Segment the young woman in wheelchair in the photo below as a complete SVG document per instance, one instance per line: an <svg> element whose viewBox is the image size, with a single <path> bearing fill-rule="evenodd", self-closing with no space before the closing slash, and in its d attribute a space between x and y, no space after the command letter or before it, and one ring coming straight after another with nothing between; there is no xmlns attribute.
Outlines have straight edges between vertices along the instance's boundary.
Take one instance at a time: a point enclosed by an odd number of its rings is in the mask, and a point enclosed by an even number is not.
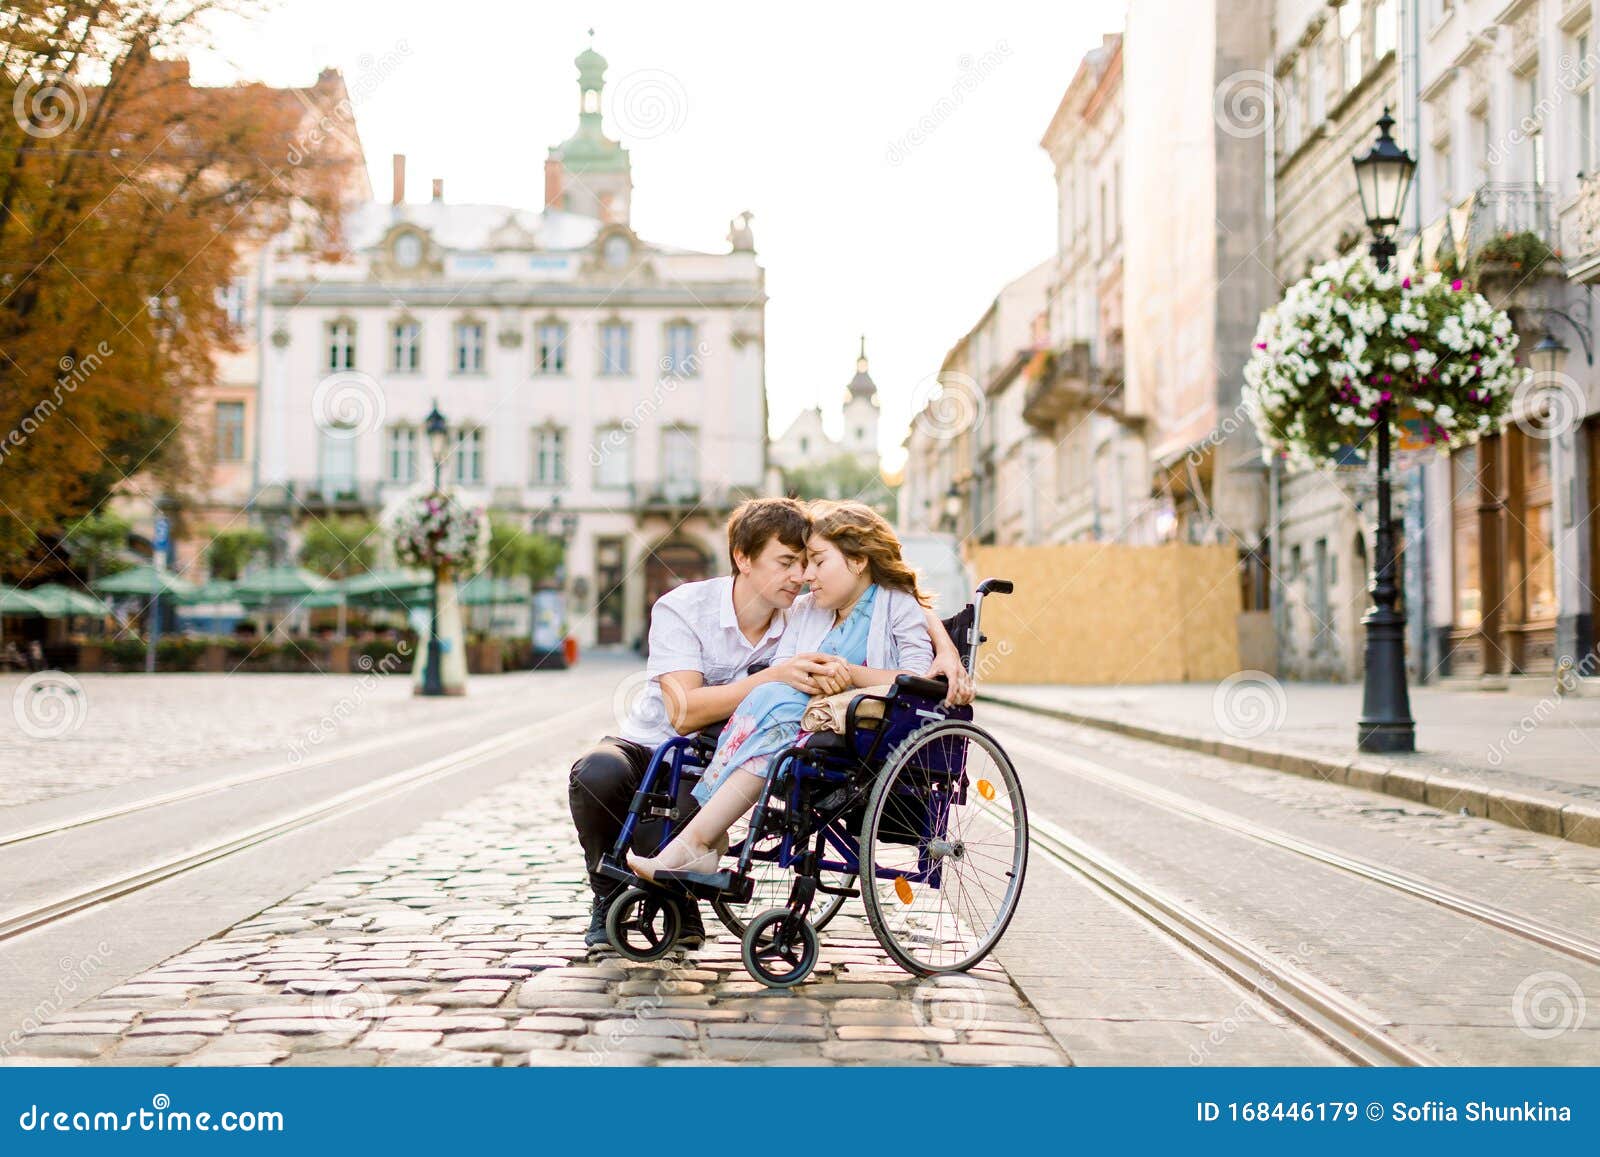
<svg viewBox="0 0 1600 1157"><path fill-rule="evenodd" d="M900 545L889 524L868 506L856 502L814 503L805 575L811 591L796 600L776 656L777 660L810 651L830 657L813 678L824 695L891 682L898 675L926 672L932 655L926 610L930 600L917 587L915 575L901 558ZM745 697L722 730L714 756L693 793L701 806L679 834L654 858L628 853L627 864L638 876L653 881L658 870L712 873L727 847L727 831L757 803L776 756L796 743L808 695L784 682L760 684Z"/></svg>

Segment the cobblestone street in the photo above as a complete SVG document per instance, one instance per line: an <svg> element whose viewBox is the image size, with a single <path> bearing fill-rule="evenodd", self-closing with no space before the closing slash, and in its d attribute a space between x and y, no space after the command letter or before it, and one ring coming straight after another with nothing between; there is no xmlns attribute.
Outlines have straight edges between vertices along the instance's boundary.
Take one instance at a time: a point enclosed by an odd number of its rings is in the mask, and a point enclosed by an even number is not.
<svg viewBox="0 0 1600 1157"><path fill-rule="evenodd" d="M855 905L829 926L814 980L795 991L772 991L748 978L739 960L739 943L707 915L715 939L686 957L642 966L608 954L592 962L581 938L587 922L587 893L565 803L566 764L552 756L513 781L439 818L219 934L48 1020L8 1049L4 1064L289 1065L434 1065L870 1063L1061 1064L1067 1060L998 966L988 962L969 976L917 982L885 959Z"/></svg>

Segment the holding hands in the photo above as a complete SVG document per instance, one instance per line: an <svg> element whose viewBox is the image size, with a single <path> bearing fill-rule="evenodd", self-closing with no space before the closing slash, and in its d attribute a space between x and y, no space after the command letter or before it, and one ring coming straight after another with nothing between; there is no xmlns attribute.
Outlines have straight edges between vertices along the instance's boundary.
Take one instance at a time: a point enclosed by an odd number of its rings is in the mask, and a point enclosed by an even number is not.
<svg viewBox="0 0 1600 1157"><path fill-rule="evenodd" d="M848 689L853 683L849 664L839 657L818 652L805 652L772 666L779 680L808 695L829 695Z"/></svg>

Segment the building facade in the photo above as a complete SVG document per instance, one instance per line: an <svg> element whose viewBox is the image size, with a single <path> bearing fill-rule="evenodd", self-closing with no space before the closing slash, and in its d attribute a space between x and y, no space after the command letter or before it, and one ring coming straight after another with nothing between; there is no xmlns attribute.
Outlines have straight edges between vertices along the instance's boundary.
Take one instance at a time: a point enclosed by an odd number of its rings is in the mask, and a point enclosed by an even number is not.
<svg viewBox="0 0 1600 1157"><path fill-rule="evenodd" d="M1123 266L1124 201L1123 36L1110 35L1079 64L1040 142L1052 160L1057 190L1056 258L1049 292L1047 350L1026 372L1023 418L1042 435L1053 465L1039 541L1155 541L1155 524L1144 439L1145 415L1130 406L1124 371Z"/></svg>
<svg viewBox="0 0 1600 1157"><path fill-rule="evenodd" d="M438 180L428 202L406 201L401 157L391 201L357 206L347 221L348 256L335 262L281 248L270 255L266 274L257 509L279 540L294 539L305 520L346 512L377 516L398 497L431 482L432 465L422 420L436 403L452 430L444 477L465 502L487 506L492 516L537 527L541 515L555 509L577 516L564 567L572 632L585 645L635 644L643 638L653 600L680 583L727 571L724 519L737 502L764 489L767 420L764 373L764 279L746 214L734 220L728 253L707 253L648 242L630 227L632 187L627 152L600 127L605 61L590 48L579 56L579 127L546 161L544 209L449 202Z"/></svg>
<svg viewBox="0 0 1600 1157"><path fill-rule="evenodd" d="M1512 415L1497 435L1427 465L1427 616L1434 667L1442 674L1470 680L1549 672L1564 658L1593 676L1598 581L1593 536L1597 492L1595 464L1600 443L1600 391L1589 355L1593 348L1592 286L1600 276L1600 190L1596 190L1597 132L1595 97L1597 5L1587 0L1418 1L1417 135L1420 142L1417 261L1427 263L1453 251L1490 299L1510 311L1526 356L1547 332L1563 348L1553 374L1540 372L1514 402Z"/></svg>
<svg viewBox="0 0 1600 1157"><path fill-rule="evenodd" d="M1274 14L1272 135L1274 183L1271 262L1280 291L1308 274L1314 265L1366 248L1369 242L1350 159L1370 147L1384 108L1402 108L1398 53L1402 20L1398 0L1348 0L1337 8L1319 0L1278 0ZM1271 591L1279 673L1296 678L1343 681L1360 678L1364 656L1364 627L1375 508L1371 467L1333 468L1288 474L1272 464ZM1412 488L1395 486L1397 518L1405 518ZM1420 673L1412 647L1413 676Z"/></svg>

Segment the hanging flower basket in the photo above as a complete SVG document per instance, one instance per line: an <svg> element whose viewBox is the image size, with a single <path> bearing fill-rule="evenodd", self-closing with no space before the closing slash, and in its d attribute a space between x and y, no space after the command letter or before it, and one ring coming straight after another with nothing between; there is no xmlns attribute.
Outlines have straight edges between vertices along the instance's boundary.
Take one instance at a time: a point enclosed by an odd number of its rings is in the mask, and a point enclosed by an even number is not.
<svg viewBox="0 0 1600 1157"><path fill-rule="evenodd" d="M396 558L401 564L428 568L447 567L463 576L474 574L488 564L490 546L490 524L482 507L466 507L447 494L429 493L415 495L403 500L394 511L389 526Z"/></svg>
<svg viewBox="0 0 1600 1157"><path fill-rule="evenodd" d="M1323 264L1287 291L1282 301L1263 314L1245 370L1245 399L1263 442L1284 453L1295 468L1332 462L1343 449L1365 442L1386 407L1392 427L1412 445L1448 449L1469 444L1495 429L1526 371L1514 364L1517 339L1508 316L1457 279L1446 281L1438 272L1412 277L1379 272L1369 256L1361 255Z"/></svg>

